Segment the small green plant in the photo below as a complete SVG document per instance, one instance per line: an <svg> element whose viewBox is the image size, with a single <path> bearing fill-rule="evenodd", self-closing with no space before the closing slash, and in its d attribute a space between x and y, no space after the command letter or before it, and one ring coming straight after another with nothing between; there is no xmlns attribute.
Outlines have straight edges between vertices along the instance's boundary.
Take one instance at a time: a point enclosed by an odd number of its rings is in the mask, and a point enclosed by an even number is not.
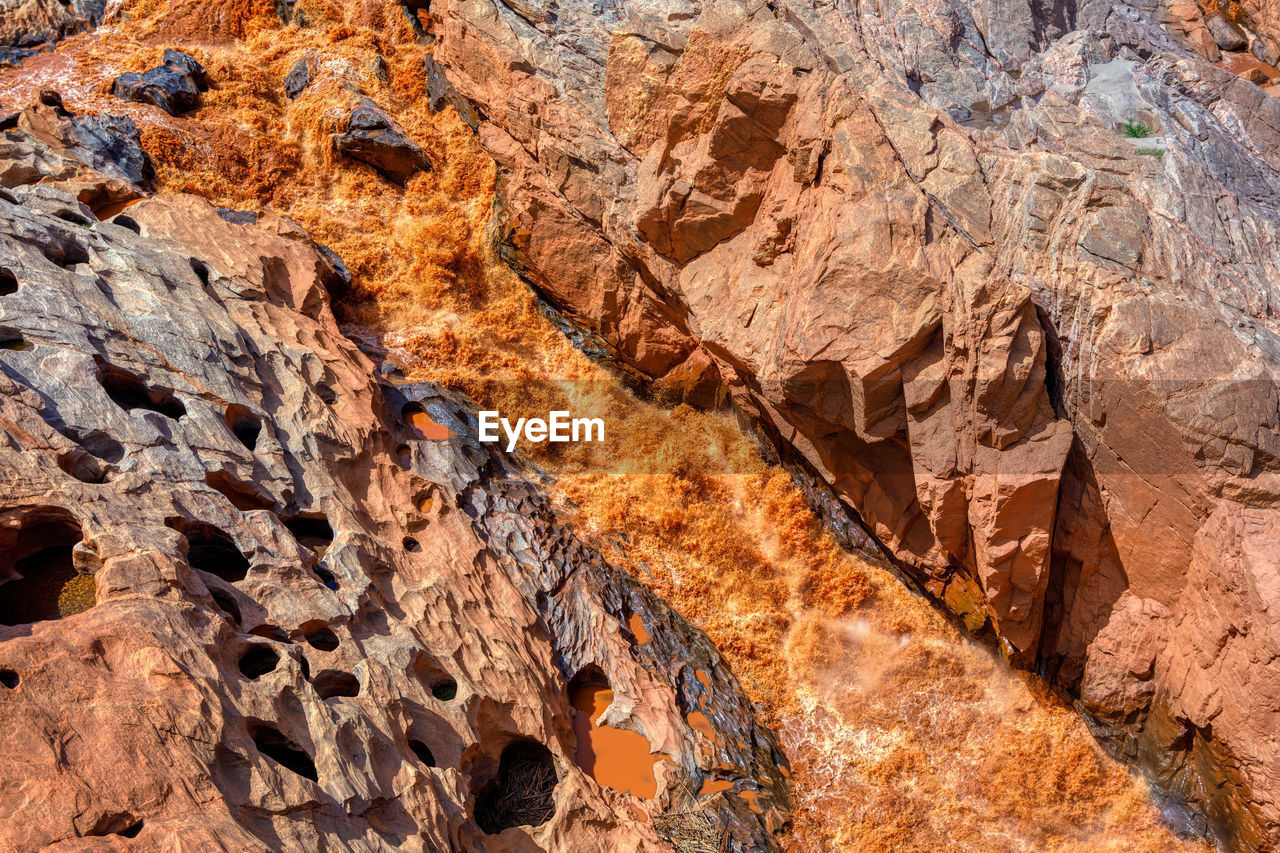
<svg viewBox="0 0 1280 853"><path fill-rule="evenodd" d="M1151 156L1157 158L1158 160L1162 160L1165 152L1161 149L1152 147L1141 147L1136 149L1136 153L1140 155Z"/></svg>
<svg viewBox="0 0 1280 853"><path fill-rule="evenodd" d="M1127 121L1122 123L1122 131L1125 137L1130 138L1146 138L1152 136L1154 132L1154 128L1140 121Z"/></svg>

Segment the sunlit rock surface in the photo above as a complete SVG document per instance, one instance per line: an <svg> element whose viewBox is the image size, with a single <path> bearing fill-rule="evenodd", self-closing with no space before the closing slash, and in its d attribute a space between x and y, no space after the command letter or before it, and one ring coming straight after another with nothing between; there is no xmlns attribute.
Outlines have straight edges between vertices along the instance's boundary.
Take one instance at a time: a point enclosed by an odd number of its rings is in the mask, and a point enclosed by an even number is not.
<svg viewBox="0 0 1280 853"><path fill-rule="evenodd" d="M104 118L88 127L46 103L10 121L0 147L0 463L6 490L0 516L0 814L0 847L9 850L90 848L272 850L663 850L655 816L674 811L728 833L732 850L774 849L790 808L782 754L711 642L637 582L611 567L558 521L541 489L507 458L473 439L476 417L468 402L430 385L401 382L377 346L360 350L336 327L328 292L348 285L345 267L289 219L217 209L194 195L147 196L135 131ZM570 682L583 670L607 682L614 700L600 721L648 741L655 763L655 790L640 801L599 785L577 764ZM711 776L733 779L753 797L697 796ZM424 434L426 420L448 431Z"/></svg>
<svg viewBox="0 0 1280 853"><path fill-rule="evenodd" d="M508 3L491 0L437 0L432 6L435 62L482 115L478 137L499 163L508 256L524 277L613 346L621 358L665 388L690 389L717 382L808 463L935 596L994 634L1014 660L1040 669L1116 732L1116 745L1208 811L1236 849L1264 849L1280 840L1277 636L1273 627L1280 546L1275 540L1280 489L1276 284L1280 279L1280 101L1245 78L1211 64L1222 56L1201 11L1188 4L946 2L859 4L696 2Z"/></svg>

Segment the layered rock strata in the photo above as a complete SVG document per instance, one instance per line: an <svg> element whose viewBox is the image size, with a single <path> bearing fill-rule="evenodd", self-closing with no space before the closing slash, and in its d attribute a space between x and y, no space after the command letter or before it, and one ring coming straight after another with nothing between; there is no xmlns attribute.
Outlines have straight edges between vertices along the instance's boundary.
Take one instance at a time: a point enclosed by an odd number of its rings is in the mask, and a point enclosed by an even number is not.
<svg viewBox="0 0 1280 853"><path fill-rule="evenodd" d="M1264 849L1280 840L1280 753L1275 743L1280 646L1271 615L1280 592L1276 505L1280 505L1276 285L1280 278L1280 99L1211 63L1191 41L1198 12L1153 2L831 4L803 2L560 2L555 9L493 0L439 0L431 5L434 60L481 117L478 134L501 168L505 250L518 272L659 387L710 404L719 386L828 482L877 539L939 599L998 637L1007 654L1081 697L1083 708L1121 734L1117 744L1207 811L1236 850Z"/></svg>

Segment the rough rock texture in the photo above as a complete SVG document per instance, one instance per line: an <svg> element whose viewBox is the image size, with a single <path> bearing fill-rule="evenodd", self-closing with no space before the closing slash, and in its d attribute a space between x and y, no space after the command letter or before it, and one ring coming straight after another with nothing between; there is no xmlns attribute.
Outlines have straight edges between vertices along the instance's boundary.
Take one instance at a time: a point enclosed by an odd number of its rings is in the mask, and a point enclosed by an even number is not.
<svg viewBox="0 0 1280 853"><path fill-rule="evenodd" d="M340 153L374 167L389 179L402 185L417 172L429 169L429 161L422 149L408 137L391 116L366 97L361 97L349 114L346 131L336 136L334 143Z"/></svg>
<svg viewBox="0 0 1280 853"><path fill-rule="evenodd" d="M1254 54L1264 61L1274 65L1280 62L1280 3L1275 0L1241 0L1238 6L1239 17L1259 38L1255 39L1251 47Z"/></svg>
<svg viewBox="0 0 1280 853"><path fill-rule="evenodd" d="M21 47L34 47L54 41L100 23L106 4L106 0L73 0L66 2L59 0L0 0L0 46Z"/></svg>
<svg viewBox="0 0 1280 853"><path fill-rule="evenodd" d="M517 271L658 385L682 389L717 381L823 477L884 545L940 599L996 633L1009 655L1048 674L1117 732L1117 744L1206 811L1236 850L1280 844L1280 666L1275 617L1280 597L1280 424L1278 420L1280 234L1280 100L1204 60L1218 47L1191 38L1208 32L1198 9L1160 2L1023 3L991 0L862 3L569 0L544 13L536 4L443 0L431 3L436 61L484 117L478 135L501 166L505 251ZM1126 121L1148 136L1131 140L1119 132Z"/></svg>
<svg viewBox="0 0 1280 853"><path fill-rule="evenodd" d="M474 440L475 417L467 403L429 386L399 384L337 329L327 291L342 285L344 269L295 224L275 216L236 217L192 196L149 197L134 183L134 204L101 220L67 188L100 198L118 189L121 172L83 161L73 173L68 145L43 141L78 138L77 121L44 104L22 114L0 148L0 456L6 490L0 516L0 811L0 848L13 851L115 849L522 851L662 850L653 817L666 810L699 810L741 850L776 849L772 833L787 821L787 792L776 744L708 639L558 523L545 497L511 460ZM617 697L605 721L646 735L660 764L658 797L641 802L601 787L577 767L567 684L584 668L607 679ZM503 786L530 765L541 770L525 778L539 826L499 831ZM693 795L712 774L760 791L757 799ZM413 429L423 412L450 429L449 440L425 441Z"/></svg>
<svg viewBox="0 0 1280 853"><path fill-rule="evenodd" d="M165 51L162 64L141 74L125 73L116 78L112 87L112 94L123 99L153 105L174 116L197 109L200 104L200 93L209 89L205 68L190 55L170 49Z"/></svg>

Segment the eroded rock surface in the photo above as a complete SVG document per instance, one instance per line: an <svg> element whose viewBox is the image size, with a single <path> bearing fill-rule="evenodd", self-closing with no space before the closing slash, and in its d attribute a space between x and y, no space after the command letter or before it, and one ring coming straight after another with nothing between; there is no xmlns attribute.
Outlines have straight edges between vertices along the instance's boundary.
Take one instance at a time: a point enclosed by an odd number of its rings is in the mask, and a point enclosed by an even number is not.
<svg viewBox="0 0 1280 853"><path fill-rule="evenodd" d="M1280 495L1276 282L1280 280L1280 100L1210 62L1221 50L1195 4L946 2L858 4L663 0L559 3L553 14L498 0L439 0L431 5L436 62L484 118L477 132L501 168L506 251L516 269L559 306L603 337L621 359L667 390L727 386L735 402L803 456L888 550L970 624L988 624L1012 658L1043 671L1118 732L1116 743L1206 810L1235 849L1256 850L1280 842L1280 748L1276 742L1280 639L1273 624L1280 550L1274 539Z"/></svg>
<svg viewBox="0 0 1280 853"><path fill-rule="evenodd" d="M783 757L708 639L560 524L540 489L509 459L474 440L475 415L467 403L432 386L399 383L338 330L327 292L344 284L345 268L294 223L272 215L238 216L192 196L146 196L145 187L83 160L24 127L51 129L48 138L76 139L75 120L44 104L20 115L0 154L0 396L5 494L0 520L0 744L6 758L0 778L0 847L17 852L125 844L129 849L554 850L662 850L660 813L696 811L739 850L772 849L789 812ZM600 786L576 766L569 683L586 668L607 680L615 697L606 722L647 737L658 765L656 797L642 802ZM759 791L755 798L695 795L713 773ZM82 202L129 189L125 208L97 210ZM449 428L450 439L425 440L415 428L424 417Z"/></svg>

